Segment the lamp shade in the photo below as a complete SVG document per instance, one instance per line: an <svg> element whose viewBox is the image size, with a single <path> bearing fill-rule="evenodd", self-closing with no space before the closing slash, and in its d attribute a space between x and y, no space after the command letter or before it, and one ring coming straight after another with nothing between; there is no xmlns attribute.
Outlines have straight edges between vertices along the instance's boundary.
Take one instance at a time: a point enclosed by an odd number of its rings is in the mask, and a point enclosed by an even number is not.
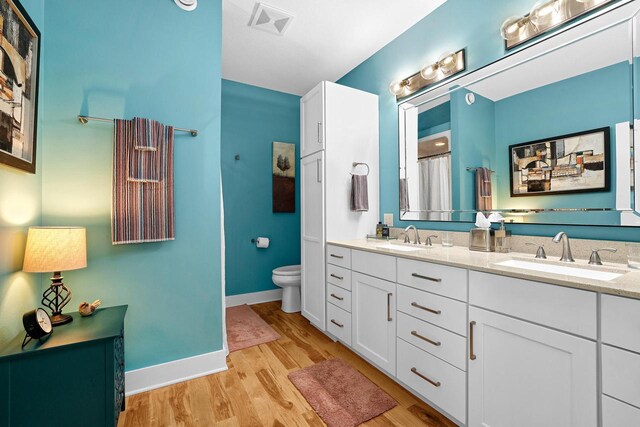
<svg viewBox="0 0 640 427"><path fill-rule="evenodd" d="M29 227L23 267L24 272L59 272L85 268L87 264L86 257L86 229L82 227Z"/></svg>

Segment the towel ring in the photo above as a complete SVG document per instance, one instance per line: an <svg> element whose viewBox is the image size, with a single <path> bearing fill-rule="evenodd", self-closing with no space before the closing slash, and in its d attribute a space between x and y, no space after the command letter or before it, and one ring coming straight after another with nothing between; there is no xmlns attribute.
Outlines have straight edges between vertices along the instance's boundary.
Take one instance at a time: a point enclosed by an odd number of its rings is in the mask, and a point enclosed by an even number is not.
<svg viewBox="0 0 640 427"><path fill-rule="evenodd" d="M353 162L352 165L353 169L354 168L360 165L365 166L367 171L366 172L366 176L368 176L370 172L370 169L368 164L367 163L359 162ZM355 175L354 174L350 172L351 175Z"/></svg>

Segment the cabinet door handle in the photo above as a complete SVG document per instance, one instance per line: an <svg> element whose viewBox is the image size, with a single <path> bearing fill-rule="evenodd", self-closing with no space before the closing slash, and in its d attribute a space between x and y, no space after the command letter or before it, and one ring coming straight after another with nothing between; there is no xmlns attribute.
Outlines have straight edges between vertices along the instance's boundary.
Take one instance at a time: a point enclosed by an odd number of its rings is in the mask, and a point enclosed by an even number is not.
<svg viewBox="0 0 640 427"><path fill-rule="evenodd" d="M411 331L411 335L412 335L429 343L435 346L440 346L441 344L441 342L432 340L420 334L417 331L413 330L415 331Z"/></svg>
<svg viewBox="0 0 640 427"><path fill-rule="evenodd" d="M411 305L412 306L420 309L434 314L439 315L441 314L441 310L437 310L431 309L427 307L421 305L415 302L412 302Z"/></svg>
<svg viewBox="0 0 640 427"><path fill-rule="evenodd" d="M331 292L330 296L340 301L344 300L344 298L342 297L340 297L332 293Z"/></svg>
<svg viewBox="0 0 640 427"><path fill-rule="evenodd" d="M338 259L342 259L345 257L343 256L342 256L334 254L330 254L330 256Z"/></svg>
<svg viewBox="0 0 640 427"><path fill-rule="evenodd" d="M341 328L345 327L344 326L344 325L339 323L333 319L331 319L331 323L332 323Z"/></svg>
<svg viewBox="0 0 640 427"><path fill-rule="evenodd" d="M470 339L470 350L469 348L470 354L470 360L474 360L476 359L476 355L474 353L474 326L476 325L476 321L471 321L470 324L470 333L469 331Z"/></svg>
<svg viewBox="0 0 640 427"><path fill-rule="evenodd" d="M330 276L339 280L343 280L344 278L345 277L338 276L332 273L331 275L330 273Z"/></svg>
<svg viewBox="0 0 640 427"><path fill-rule="evenodd" d="M322 122L318 122L317 125L318 137L317 139L318 143L322 144Z"/></svg>
<svg viewBox="0 0 640 427"><path fill-rule="evenodd" d="M321 159L317 159L317 182L320 183L322 182L321 168L321 164L322 160Z"/></svg>
<svg viewBox="0 0 640 427"><path fill-rule="evenodd" d="M391 314L391 299L392 293L388 293L387 296L387 321L389 321L389 322L393 320Z"/></svg>
<svg viewBox="0 0 640 427"><path fill-rule="evenodd" d="M411 367L411 372L436 387L440 387L441 385L442 384L438 381L431 380L431 379L425 376L419 372L418 371L415 367Z"/></svg>
<svg viewBox="0 0 640 427"><path fill-rule="evenodd" d="M442 279L438 278L435 278L418 274L419 273L412 273L412 276L418 278L430 281L437 282L442 282Z"/></svg>

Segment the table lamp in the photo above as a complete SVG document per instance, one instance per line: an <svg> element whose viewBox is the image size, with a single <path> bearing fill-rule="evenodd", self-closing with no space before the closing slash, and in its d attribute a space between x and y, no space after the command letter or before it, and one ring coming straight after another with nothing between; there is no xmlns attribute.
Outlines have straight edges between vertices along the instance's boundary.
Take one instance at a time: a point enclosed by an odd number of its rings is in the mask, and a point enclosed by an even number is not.
<svg viewBox="0 0 640 427"><path fill-rule="evenodd" d="M52 313L51 321L54 327L71 322L73 317L61 313L63 308L71 299L71 292L63 283L62 271L79 269L87 267L86 254L86 229L82 227L29 227L23 267L23 271L40 273L53 272L50 287L43 292L42 304L50 309Z"/></svg>

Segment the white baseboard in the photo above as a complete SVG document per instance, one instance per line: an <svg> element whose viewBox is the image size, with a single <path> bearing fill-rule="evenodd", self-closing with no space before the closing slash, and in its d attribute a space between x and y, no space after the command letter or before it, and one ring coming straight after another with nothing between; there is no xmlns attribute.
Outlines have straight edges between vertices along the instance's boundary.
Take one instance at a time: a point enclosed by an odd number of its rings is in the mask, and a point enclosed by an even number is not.
<svg viewBox="0 0 640 427"><path fill-rule="evenodd" d="M226 359L226 350L221 350L214 352L208 353L147 367L126 372L125 375L126 386L125 395L128 396L162 387L211 374L227 370Z"/></svg>
<svg viewBox="0 0 640 427"><path fill-rule="evenodd" d="M238 295L226 296L226 307L231 307L246 304L256 304L266 302L277 301L282 299L282 288L271 290Z"/></svg>

